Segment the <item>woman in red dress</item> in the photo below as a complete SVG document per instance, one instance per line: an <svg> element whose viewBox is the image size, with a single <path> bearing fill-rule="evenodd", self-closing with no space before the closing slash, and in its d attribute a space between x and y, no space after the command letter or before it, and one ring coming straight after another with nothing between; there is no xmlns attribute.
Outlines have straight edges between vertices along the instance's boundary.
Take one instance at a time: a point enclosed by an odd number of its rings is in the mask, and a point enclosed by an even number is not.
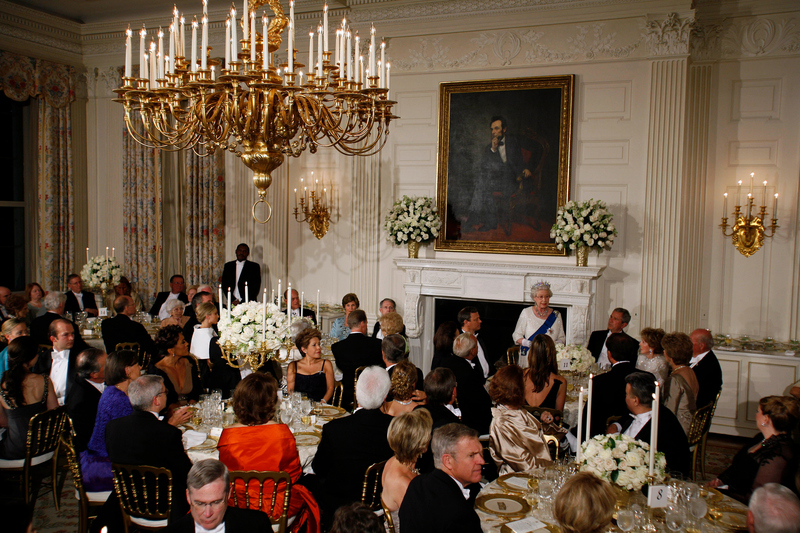
<svg viewBox="0 0 800 533"><path fill-rule="evenodd" d="M231 470L284 471L290 475L292 482L289 510L290 530L295 532L304 530L311 533L320 533L320 508L307 487L298 484L302 471L294 436L286 425L273 421L276 409L278 384L269 374L252 373L240 382L233 393L233 407L239 423L223 430L218 443L219 459ZM246 488L241 480L237 480L235 490L239 503L245 502ZM271 518L275 520L280 516L283 506L283 497L278 495ZM271 503L271 494L265 489L263 500L265 507ZM257 504L258 498L250 498L251 508ZM229 503L233 506L233 498Z"/></svg>

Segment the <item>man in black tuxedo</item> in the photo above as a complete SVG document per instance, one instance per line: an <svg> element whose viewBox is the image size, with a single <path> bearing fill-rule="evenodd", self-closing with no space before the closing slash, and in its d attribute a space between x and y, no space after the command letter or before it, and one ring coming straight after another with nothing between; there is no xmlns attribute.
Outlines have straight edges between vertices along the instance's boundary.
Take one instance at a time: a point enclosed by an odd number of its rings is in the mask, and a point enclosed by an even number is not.
<svg viewBox="0 0 800 533"><path fill-rule="evenodd" d="M474 508L475 498L480 490L481 468L484 463L482 446L475 431L467 426L455 423L451 423L434 430L431 446L436 467L433 471L416 477L410 482L399 511L400 523L400 533L438 533L445 532L482 533L480 520Z"/></svg>
<svg viewBox="0 0 800 533"><path fill-rule="evenodd" d="M477 368L477 342L474 336L468 333L463 333L454 339L453 348L453 354L442 359L442 367L449 368L455 375L457 382L457 398L462 420L464 424L476 430L481 435L488 434L492 416L491 410L492 402L483 384L483 380Z"/></svg>
<svg viewBox="0 0 800 533"><path fill-rule="evenodd" d="M424 391L426 395L427 402L414 409L426 409L431 415L433 422L431 433L436 429L450 423L457 423L461 421L456 413L461 413L452 406L457 394L456 387L457 381L454 373L448 368L439 367L430 371L424 380ZM429 447L418 460L417 465L421 473L433 472L434 468L433 455Z"/></svg>
<svg viewBox="0 0 800 533"><path fill-rule="evenodd" d="M227 503L232 490L228 468L217 459L205 459L194 464L188 473L186 497L190 507L190 513L175 521L166 529L166 533L194 533L198 531L213 531L224 522L222 533L238 533L265 532L271 530L271 523L268 515L260 510L229 507Z"/></svg>
<svg viewBox="0 0 800 533"><path fill-rule="evenodd" d="M185 282L183 276L179 274L175 274L170 279L170 291L165 291L159 292L149 312L150 315L157 316L161 321L169 317L169 312L165 309L165 305L168 300L174 299L178 299L185 304L189 303L188 297L185 293Z"/></svg>
<svg viewBox="0 0 800 533"><path fill-rule="evenodd" d="M322 511L323 526L330 525L335 510L343 505L360 500L364 475L370 465L387 459L393 455L387 440L387 431L393 417L379 411L390 389L390 379L386 370L378 366L371 366L362 372L358 380L357 398L360 406L352 415L334 420L323 426L321 441L312 464L313 470L321 480L315 495Z"/></svg>
<svg viewBox="0 0 800 533"><path fill-rule="evenodd" d="M53 347L52 350L40 350L39 357L33 370L37 373L47 374L52 381L58 400L59 405L65 405L66 401L71 393L75 381L72 377L75 369L75 361L79 352L74 348L75 330L73 323L67 320L59 318L51 323L49 340Z"/></svg>
<svg viewBox="0 0 800 533"><path fill-rule="evenodd" d="M133 299L129 296L118 296L114 301L114 308L116 315L103 321L101 326L103 340L108 354L116 351L117 344L134 342L140 344L140 361L143 353L155 354L156 348L154 342L143 325L130 319L137 311Z"/></svg>
<svg viewBox="0 0 800 533"><path fill-rule="evenodd" d="M258 300L261 286L261 269L259 264L246 260L250 253L249 245L242 243L236 247L236 261L232 261L225 263L221 279L222 288L225 295L229 289L232 295L233 304L237 304L244 301L245 297L245 284L246 282L250 300Z"/></svg>
<svg viewBox="0 0 800 533"><path fill-rule="evenodd" d="M633 372L626 377L625 393L626 403L630 412L630 416L626 416L609 428L610 433L622 433L631 437L649 444L650 440L652 420L653 397L655 392L655 380L653 374L646 372ZM685 476L691 475L691 464L688 441L680 423L674 414L666 407L659 405L658 418L658 438L657 451L664 452L668 470L680 472Z"/></svg>
<svg viewBox="0 0 800 533"><path fill-rule="evenodd" d="M389 298L381 299L379 310L381 316L382 316L388 313L392 313L396 312L396 305L395 301ZM380 324L380 318L375 323L373 327L372 337L375 338L382 339L383 335ZM402 329L399 333L406 338L406 329L404 324Z"/></svg>
<svg viewBox="0 0 800 533"><path fill-rule="evenodd" d="M52 291L42 300L47 312L33 320L30 327L30 335L41 345L52 345L50 327L55 320L62 319L66 300L66 295L60 292ZM87 343L83 340L78 325L71 321L73 326L74 340L72 348L76 354L81 352L89 347Z"/></svg>
<svg viewBox="0 0 800 533"><path fill-rule="evenodd" d="M607 330L599 330L591 333L587 347L597 362L604 368L608 368L611 364L607 356L606 340L613 334L620 333L630 338L623 330L629 324L631 317L629 311L623 308L615 308L612 312L608 320L608 326Z"/></svg>
<svg viewBox="0 0 800 533"><path fill-rule="evenodd" d="M72 422L72 427L75 434L75 446L78 451L85 450L93 432L99 401L104 389L105 364L108 356L104 351L94 348L89 348L79 353L76 359L74 381L71 391L66 403L66 410Z"/></svg>
<svg viewBox="0 0 800 533"><path fill-rule="evenodd" d="M381 342L381 350L383 362L391 378L395 367L399 362L408 359L408 354L406 351L406 340L402 335L396 334L385 337ZM414 396L414 401L422 401L425 397L423 386L424 377L422 371L416 367L417 378L416 385L416 392ZM387 401L391 401L392 395L391 392L387 398Z"/></svg>
<svg viewBox="0 0 800 533"><path fill-rule="evenodd" d="M291 307L292 317L306 317L311 319L318 328L319 326L315 311L304 307L301 316L300 299L298 291L292 288L291 298L289 302ZM284 293L284 299L288 299L288 288Z"/></svg>
<svg viewBox="0 0 800 533"><path fill-rule="evenodd" d="M110 421L107 425L105 438L109 457L112 463L155 466L170 469L173 479L171 520L175 520L186 514L189 509L188 502L182 497L185 492L187 475L192 465L183 448L181 430L159 419L158 413L166 407L166 389L161 376L145 375L131 382L127 392L134 410L133 414Z"/></svg>
<svg viewBox="0 0 800 533"><path fill-rule="evenodd" d="M469 306L459 310L457 319L462 333L470 333L476 338L478 345L478 349L476 361L476 369L484 380L493 375L496 371L495 363L499 357L499 353L490 353L485 343L483 338L479 336L482 322L477 308Z"/></svg>
<svg viewBox="0 0 800 533"><path fill-rule="evenodd" d="M355 378L355 370L362 366L383 366L381 350L381 341L367 336L367 319L364 311L358 309L351 312L347 319L347 325L351 330L351 334L343 340L333 344L331 348L337 366L343 373L342 382L343 386L342 405L346 410L352 410Z"/></svg>
<svg viewBox="0 0 800 533"><path fill-rule="evenodd" d="M72 313L73 319L78 312L85 312L89 315L97 317L99 313L95 299L94 294L88 291L83 291L83 283L81 277L76 274L70 274L67 279L67 284L69 289L66 293L66 299L65 312Z"/></svg>
<svg viewBox="0 0 800 533"><path fill-rule="evenodd" d="M708 330L702 329L697 329L690 334L693 346L693 355L689 365L694 371L700 386L696 401L698 408L707 406L715 400L722 387L722 371L718 360L712 349L714 344L712 336Z"/></svg>

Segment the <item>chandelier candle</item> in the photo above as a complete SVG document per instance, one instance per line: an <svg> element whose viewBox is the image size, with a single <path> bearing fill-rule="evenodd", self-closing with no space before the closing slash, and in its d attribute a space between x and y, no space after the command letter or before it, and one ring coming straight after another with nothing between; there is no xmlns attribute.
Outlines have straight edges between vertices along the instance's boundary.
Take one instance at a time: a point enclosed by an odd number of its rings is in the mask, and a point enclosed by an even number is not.
<svg viewBox="0 0 800 533"><path fill-rule="evenodd" d="M231 60L235 63L238 59L238 43L237 32L236 15L236 11L233 6L231 9L231 22L232 20L231 29Z"/></svg>
<svg viewBox="0 0 800 533"><path fill-rule="evenodd" d="M256 15L255 11L250 13L250 54L251 68L255 68L256 60ZM266 32L263 33L266 35Z"/></svg>

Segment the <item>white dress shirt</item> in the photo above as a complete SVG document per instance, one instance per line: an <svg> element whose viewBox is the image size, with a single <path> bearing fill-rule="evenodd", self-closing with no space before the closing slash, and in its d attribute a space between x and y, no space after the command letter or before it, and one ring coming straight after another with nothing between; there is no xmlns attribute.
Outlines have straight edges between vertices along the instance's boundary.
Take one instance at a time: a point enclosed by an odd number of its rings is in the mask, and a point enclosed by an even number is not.
<svg viewBox="0 0 800 533"><path fill-rule="evenodd" d="M77 293L73 291L72 292L73 296L77 299L79 306L80 310L84 312L84 305L82 297L82 293Z"/></svg>
<svg viewBox="0 0 800 533"><path fill-rule="evenodd" d="M53 350L52 355L52 360L50 374L50 378L53 384L59 404L63 406L65 402L70 349L62 351Z"/></svg>
<svg viewBox="0 0 800 533"><path fill-rule="evenodd" d="M709 352L710 350L697 355L698 356L693 356L690 361L690 368L694 368Z"/></svg>
<svg viewBox="0 0 800 533"><path fill-rule="evenodd" d="M464 497L466 501L470 498L470 491L463 486L457 479L450 475L451 479L455 482L456 482Z"/></svg>
<svg viewBox="0 0 800 533"><path fill-rule="evenodd" d="M494 152L500 154L501 159L503 163L507 163L507 156L506 151L505 140L504 138L500 140L501 145L500 143L496 149L491 150Z"/></svg>
<svg viewBox="0 0 800 533"><path fill-rule="evenodd" d="M652 411L649 411L635 415L630 415L634 417L634 421L630 425L622 434L635 438L641 430L650 420L652 416Z"/></svg>
<svg viewBox="0 0 800 533"><path fill-rule="evenodd" d="M598 358L598 363L602 369L606 369L610 367L611 363L608 358L608 353L606 345L606 342L612 333L609 329L607 336L605 342L604 340L603 346Z"/></svg>
<svg viewBox="0 0 800 533"><path fill-rule="evenodd" d="M239 294L238 284L241 273L244 265L244 261L240 261L236 260L236 272L234 288L233 295L235 299L242 301L243 297Z"/></svg>
<svg viewBox="0 0 800 533"><path fill-rule="evenodd" d="M225 533L226 529L225 528L225 524L224 519L216 528L212 529L206 529L201 526L195 522L195 533Z"/></svg>
<svg viewBox="0 0 800 533"><path fill-rule="evenodd" d="M102 395L105 389L105 384L101 382L102 383L99 383L86 379L86 381L99 391Z"/></svg>
<svg viewBox="0 0 800 533"><path fill-rule="evenodd" d="M166 305L170 300L177 299L179 295L179 292L178 294L170 292L167 298L160 308L158 317L161 321L170 317L170 313L166 311Z"/></svg>

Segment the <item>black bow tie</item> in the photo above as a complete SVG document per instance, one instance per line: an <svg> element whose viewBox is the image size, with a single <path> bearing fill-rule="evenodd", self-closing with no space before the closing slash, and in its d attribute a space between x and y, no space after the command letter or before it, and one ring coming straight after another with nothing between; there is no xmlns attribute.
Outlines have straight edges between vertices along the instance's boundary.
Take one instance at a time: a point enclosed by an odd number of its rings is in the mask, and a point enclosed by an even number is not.
<svg viewBox="0 0 800 533"><path fill-rule="evenodd" d="M498 146L504 146L504 142L502 141L501 140L498 144Z"/></svg>

